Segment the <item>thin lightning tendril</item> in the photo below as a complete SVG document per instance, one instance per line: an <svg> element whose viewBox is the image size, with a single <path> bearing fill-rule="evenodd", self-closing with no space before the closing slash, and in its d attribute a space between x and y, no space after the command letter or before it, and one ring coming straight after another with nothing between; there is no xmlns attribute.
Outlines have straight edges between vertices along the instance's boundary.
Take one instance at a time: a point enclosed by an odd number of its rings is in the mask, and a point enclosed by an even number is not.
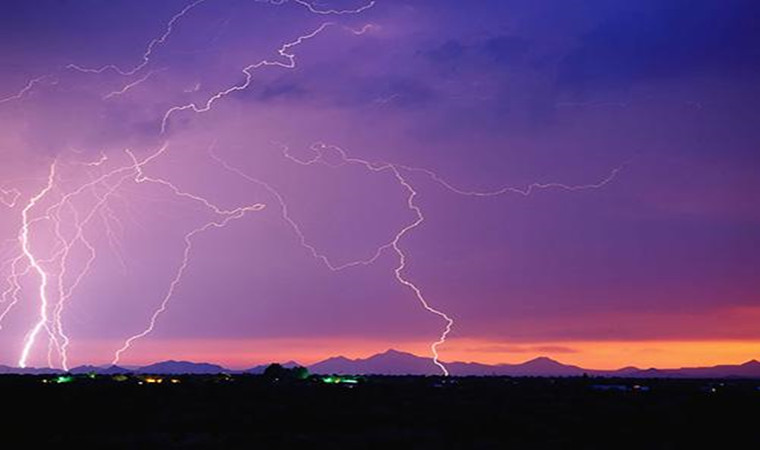
<svg viewBox="0 0 760 450"><path fill-rule="evenodd" d="M398 282L412 291L425 310L445 320L445 327L438 340L431 344L431 350L433 361L441 370L444 375L449 375L448 370L440 360L438 348L445 343L455 323L454 319L442 311L431 306L419 286L403 275L407 266L408 256L400 245L405 236L419 227L425 220L422 210L415 202L418 192L402 172L422 172L451 192L458 195L490 197L503 195L508 193L529 196L537 190L556 189L571 191L601 188L611 182L622 168L615 169L605 178L596 184L570 185L559 183L533 183L524 189L507 187L492 191L467 191L457 188L431 170L384 162L374 162L349 156L345 150L339 147L316 142L310 149L315 153L312 158L304 160L291 155L287 146L281 144L283 156L299 165L308 166L318 164L337 169L347 164L359 165L372 172L390 171L402 187L408 192L407 208L415 213L416 220L400 229L393 237L391 241L378 247L370 259L352 261L338 266L309 242L298 224L289 214L288 206L282 194L269 183L249 175L238 168L231 165L216 154L212 148L209 152L212 158L225 168L247 180L265 188L279 203L282 218L287 222L298 237L302 246L310 252L313 257L321 261L332 271L339 271L360 265L368 265L374 263L386 250L391 249L397 254L399 263L394 270L395 277ZM328 148L338 153L340 162L336 164L325 159L324 153Z"/></svg>
<svg viewBox="0 0 760 450"><path fill-rule="evenodd" d="M172 298L186 271L190 261L190 256L193 245L193 238L197 235L213 228L222 229L230 222L242 218L249 212L263 211L265 205L260 203L237 208L233 210L224 210L202 197L182 191L172 183L162 179L149 177L142 170L145 163L138 163L132 152L128 151L129 156L133 158L137 170L136 183L153 183L168 187L176 196L188 198L200 203L221 217L191 231L184 236L185 247L183 253L183 258L166 294L162 300L159 307L152 315L148 326L142 331L128 338L115 354L112 363L115 365L119 363L122 354L128 350L134 342L152 332L160 315L165 312Z"/></svg>
<svg viewBox="0 0 760 450"><path fill-rule="evenodd" d="M417 192L406 180L395 165L387 163L377 165L368 161L349 157L342 148L329 146L338 151L344 163L357 164L374 173L390 171L404 189L408 191L407 206L416 214L416 220L404 227L396 233L391 241L377 248L376 252L370 259L353 261L340 265L333 264L327 256L321 253L309 242L298 224L289 216L287 205L282 195L268 183L250 176L230 165L211 151L211 156L226 169L250 181L263 187L275 197L280 205L282 217L291 227L298 237L302 246L308 250L315 258L323 262L330 270L335 272L360 265L368 265L374 263L386 249L392 249L398 256L398 265L393 271L398 282L412 291L425 310L442 318L446 323L445 329L437 341L430 345L434 364L438 366L444 375L449 375L447 368L439 359L438 347L444 343L454 324L454 320L443 312L430 306L419 287L403 275L407 262L407 257L400 245L401 240L410 232L417 228L425 220L422 211L414 202ZM316 144L312 148L319 153L314 159L305 161L290 156L285 146L283 154L296 163L307 166L319 163L335 168L321 159L320 147L324 148L329 147L322 144Z"/></svg>
<svg viewBox="0 0 760 450"><path fill-rule="evenodd" d="M0 104L2 104L13 101L18 100L22 98L32 90L36 85L40 83L47 78L49 78L49 75L44 75L30 80L19 92L14 95L1 99L0 100Z"/></svg>
<svg viewBox="0 0 760 450"><path fill-rule="evenodd" d="M281 46L278 50L278 54L288 62L264 60L249 65L242 69L245 78L243 82L218 92L207 99L203 106L199 106L195 103L190 103L185 105L172 107L165 113L161 123L161 134L166 133L168 122L171 116L176 113L187 110L191 110L196 113L203 113L211 110L215 102L235 92L245 90L251 85L253 78L253 71L266 66L276 66L288 69L294 69L296 66L295 54L288 53L289 49L299 45L306 41L311 39L318 35L328 27L334 25L332 22L326 22L310 33L300 36L296 39Z"/></svg>
<svg viewBox="0 0 760 450"><path fill-rule="evenodd" d="M21 192L15 188L9 189L0 188L0 203L11 209L15 207L17 201L21 194Z"/></svg>
<svg viewBox="0 0 760 450"><path fill-rule="evenodd" d="M322 15L336 15L357 14L361 13L375 6L376 2L374 0L361 7L357 9L337 10L333 9L325 10L321 10L314 7L313 4L308 2L304 0L292 0L296 3L305 7L312 13Z"/></svg>
<svg viewBox="0 0 760 450"><path fill-rule="evenodd" d="M142 56L142 61L131 69L125 71L113 64L106 65L96 69L86 68L73 64L69 64L66 68L85 73L91 73L100 74L110 69L123 76L130 76L135 74L144 68L150 63L150 59L155 49L159 45L163 45L170 37L174 29L174 25L183 17L193 9L208 0L196 0L186 6L179 12L173 16L167 24L164 33L160 36L151 40Z"/></svg>
<svg viewBox="0 0 760 450"><path fill-rule="evenodd" d="M159 36L152 39L145 48L140 63L127 70L122 69L114 64L109 64L96 68L88 68L73 63L66 65L65 69L76 71L85 74L101 74L108 71L112 71L124 77L129 77L138 73L148 66L156 49L167 42L173 34L176 24L194 9L208 0L194 0L170 18L166 25L163 33ZM304 0L293 0L293 3L306 8L310 13L321 16L334 15L338 16L359 14L373 8L377 3L373 0L358 8L341 10L329 9L325 10L317 8L311 3ZM0 99L0 104L21 99L44 80L51 77L51 75L43 75L29 80L25 86L16 94ZM158 71L152 71L139 79L127 84L119 90L105 94L104 99L109 99L125 93L145 81ZM288 0L257 0L279 6L284 4ZM368 26L358 32L351 30L356 34L362 34L368 30Z"/></svg>
<svg viewBox="0 0 760 450"><path fill-rule="evenodd" d="M128 91L145 82L151 77L156 74L164 70L163 68L158 70L153 70L148 72L143 76L133 82L127 84L119 90L108 93L102 98L105 100L111 99L115 97L120 96L128 92Z"/></svg>

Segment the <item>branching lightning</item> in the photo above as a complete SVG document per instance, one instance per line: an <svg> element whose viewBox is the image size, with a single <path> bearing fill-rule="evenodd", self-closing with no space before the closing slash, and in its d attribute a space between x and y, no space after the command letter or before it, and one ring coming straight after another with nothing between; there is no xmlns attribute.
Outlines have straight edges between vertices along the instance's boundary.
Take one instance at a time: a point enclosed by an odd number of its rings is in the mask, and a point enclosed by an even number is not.
<svg viewBox="0 0 760 450"><path fill-rule="evenodd" d="M208 0L195 0L186 6L169 20L163 34L151 40L147 46L142 56L142 61L137 65L128 70L124 70L113 64L106 65L96 69L81 67L75 64L69 64L66 68L85 73L92 73L99 74L111 70L123 76L133 76L147 66L150 62L151 57L157 46L162 45L169 39L174 29L175 24L183 17L187 15L191 10Z"/></svg>
<svg viewBox="0 0 760 450"><path fill-rule="evenodd" d="M49 75L43 75L30 80L27 83L20 91L13 95L0 99L0 104L2 104L17 100L19 100L29 93L34 87L50 77Z"/></svg>
<svg viewBox="0 0 760 450"><path fill-rule="evenodd" d="M155 70L149 71L143 76L133 82L127 84L120 89L109 93L102 97L106 100L122 95L139 85L145 82L151 77L157 73L161 72L164 69Z"/></svg>
<svg viewBox="0 0 760 450"><path fill-rule="evenodd" d="M266 66L276 66L288 69L294 69L296 66L295 54L287 53L291 48L299 45L308 40L313 38L318 35L328 27L335 24L331 22L327 22L322 24L313 31L285 44L278 49L278 54L288 62L264 60L249 65L242 69L245 78L243 82L218 92L207 99L203 105L199 106L195 103L172 107L165 113L161 123L161 135L166 132L169 119L174 114L181 111L190 110L196 113L202 113L210 111L214 103L235 92L245 90L251 85L253 78L253 71Z"/></svg>
<svg viewBox="0 0 760 450"><path fill-rule="evenodd" d="M183 258L166 294L162 300L159 307L152 315L148 326L142 331L128 338L120 349L116 351L113 360L114 365L119 363L122 354L129 349L134 342L152 332L160 315L165 312L189 264L194 237L212 228L224 228L229 222L242 218L249 212L259 211L264 208L264 204L255 204L237 208L233 210L223 210L202 197L181 191L174 184L162 179L148 177L143 173L141 165L130 151L138 171L135 181L139 183L156 183L167 187L177 196L189 198L202 204L213 211L219 218L192 230L184 236L185 247L183 253Z"/></svg>
<svg viewBox="0 0 760 450"><path fill-rule="evenodd" d="M166 312L191 264L194 245L197 237L213 229L222 229L252 213L263 210L266 205L259 203L224 209L202 195L185 191L168 179L149 175L146 166L164 155L170 146L166 141L158 150L140 160L131 150L124 150L130 162L105 171L113 161L104 152L94 161L70 163L84 168L91 178L73 189L57 181L62 162L56 160L51 163L44 186L24 202L22 190L15 188L0 188L0 204L12 210L23 204L18 238L12 242L11 256L0 261L0 269L10 271L0 301L0 331L6 317L23 298L25 292L23 280L34 277L36 290L34 297L39 306L36 319L24 338L18 365L26 368L43 331L48 335L49 361L57 351L61 367L68 370L71 341L64 326L64 311L98 259L98 247L88 236L88 228L99 225L103 228L108 244L126 272L128 266L121 255L118 230L123 229L121 221L109 204L125 185L148 185L169 193L176 199L200 205L214 217L184 234L182 255L167 288L144 328L125 339L113 355L112 364L117 364L136 342L153 332L161 316ZM291 215L287 201L273 183L250 175L223 159L212 147L208 153L223 168L266 190L279 207L281 217L307 252L331 271L335 272L373 264L384 254L394 254L397 262L393 270L394 281L411 293L422 308L442 321L444 326L436 341L429 345L433 363L447 376L449 371L440 360L440 347L445 344L455 324L454 318L433 305L424 294L422 288L407 275L410 253L403 245L404 240L427 220L417 201L421 192L415 185L416 176L429 178L452 194L471 197L494 197L511 194L529 196L540 190L555 189L567 191L579 191L603 188L614 180L622 168L617 168L597 183L572 185L555 182L529 184L525 188L506 186L490 191L464 190L429 169L354 157L338 146L318 143L311 146L314 156L310 159L300 159L291 155L287 146L283 146L282 157L302 166L323 165L337 170L346 165L359 166L369 173L391 177L405 192L404 204L414 217L411 221L398 227L369 258L337 263L314 245ZM184 111L203 113L210 111L219 100L252 87L256 71L265 67L296 69L296 55L293 49L315 38L337 22L324 22L314 29L286 42L276 49L277 59L263 59L242 68L243 81L210 95L204 102L172 106L164 112L160 124L161 135L165 136L173 116ZM87 74L111 72L123 77L138 77L116 90L102 96L102 100L111 100L128 92L164 69L149 69L156 50L167 44L179 22L208 0L195 0L171 17L161 34L149 41L138 64L127 69L111 64L94 69L71 64L65 68ZM375 0L354 9L322 9L305 0L291 0L293 4L319 16L338 16L359 14L375 7ZM50 75L46 75L29 81L17 94L0 100L0 104L21 99ZM81 245L87 252L82 266L76 269L71 261L73 249ZM373 23L357 29L342 27L357 37L379 28ZM37 240L53 240L43 257L36 249ZM89 196L93 203L84 209L73 201L80 196ZM328 150L339 155L339 164L332 163L324 155ZM288 0L255 0L279 6Z"/></svg>
<svg viewBox="0 0 760 450"><path fill-rule="evenodd" d="M323 15L337 15L354 14L358 14L370 9L375 6L376 2L374 0L359 8L355 9L337 10L333 9L323 10L315 8L312 3L308 2L304 0L293 0L294 2L307 8L311 13Z"/></svg>
<svg viewBox="0 0 760 450"><path fill-rule="evenodd" d="M349 156L345 150L337 146L318 143L310 147L315 156L306 160L299 159L291 155L287 146L281 145L283 156L299 165L308 166L319 164L333 168L338 168L347 164L359 165L374 173L389 172L408 193L406 203L409 210L413 211L416 217L413 222L403 227L395 233L390 241L378 247L371 258L353 261L339 265L334 263L323 253L310 243L298 224L289 214L289 209L282 194L269 183L251 176L228 163L211 150L210 155L226 169L267 190L279 203L282 217L296 234L302 246L310 252L313 257L321 261L332 271L339 271L360 265L374 264L385 251L392 249L398 257L398 264L394 271L395 278L402 285L410 289L425 310L441 318L445 323L445 327L438 340L430 344L433 361L446 376L450 373L440 360L438 348L445 343L455 323L454 319L442 311L431 306L419 286L403 275L407 265L408 256L400 245L405 236L416 229L426 220L422 210L415 202L418 192L403 173L422 172L454 194L468 196L490 197L508 194L531 195L535 190L556 189L571 191L602 188L614 179L622 167L614 169L610 174L598 183L583 185L570 185L559 183L533 183L525 188L507 187L492 191L467 191L457 188L431 170L406 166L385 162L374 162ZM340 164L329 163L324 157L324 152L327 148L339 154Z"/></svg>
<svg viewBox="0 0 760 450"><path fill-rule="evenodd" d="M389 242L377 248L374 254L370 259L353 261L339 265L334 264L327 256L319 252L316 247L310 244L298 224L289 216L287 205L282 195L268 183L250 176L238 169L231 166L212 152L212 157L228 170L239 175L248 180L263 187L275 197L280 205L282 217L290 226L299 238L301 245L307 249L315 258L321 261L332 271L339 271L359 265L369 265L376 261L385 250L392 249L397 254L399 263L394 271L397 281L412 291L425 310L443 319L446 323L445 328L438 340L431 345L431 351L433 355L433 361L445 375L449 374L448 370L439 360L438 347L444 343L454 324L454 320L443 312L430 306L419 287L403 275L407 261L407 257L400 245L401 240L410 232L417 228L425 220L422 211L414 202L417 192L402 175L397 166L388 163L374 164L365 160L349 157L341 147L329 146L339 153L344 164L357 164L374 173L389 171L403 188L408 192L407 207L416 214L416 220L400 229ZM322 150L328 146L324 144L316 144L311 148L317 153L313 159L304 161L291 156L285 147L283 153L289 159L301 165L323 164L333 168L338 167L325 162L322 158Z"/></svg>
<svg viewBox="0 0 760 450"><path fill-rule="evenodd" d="M184 237L186 246L180 268L171 283L169 291L150 320L149 326L141 332L129 338L115 356L115 361L134 341L151 333L160 314L164 312L189 263L193 237L212 228L222 228L230 222L241 218L248 213L263 210L264 204L247 205L233 209L220 208L202 196L184 191L168 180L147 176L144 171L145 166L166 152L169 144L165 144L159 150L140 161L133 152L126 150L133 163L129 165L116 168L68 192L61 194L54 204L35 217L33 213L43 201L50 201L54 191L62 189L56 178L58 161L53 162L45 186L27 202L22 212L22 224L17 243L23 253L4 264L10 267L10 275L6 281L8 286L2 295L2 303L7 305L0 315L0 325L11 310L21 299L22 286L20 280L31 273L39 278L38 290L39 312L32 329L27 333L18 363L19 367L26 367L33 349L41 332L45 330L50 338L50 349L57 349L63 369L68 369L68 348L71 341L64 331L62 315L66 304L90 270L97 256L96 247L88 240L85 228L96 217L105 217L109 198L128 181L138 184L147 183L167 188L176 197L202 204L219 218L193 230ZM33 249L32 227L50 223L55 243L53 247L53 256L46 260L41 259ZM72 274L73 281L66 283L66 278L70 271L69 261L72 250L78 243L87 249L88 255L82 268ZM82 216L72 200L76 197L90 191L97 200ZM67 224L75 229L74 236L68 239L62 229L62 211L69 208L72 218ZM107 160L102 157L98 161L85 164L93 168L104 164ZM96 187L104 188L106 193L99 195L94 192ZM104 219L104 226L109 230L108 220ZM107 184L116 177L115 184ZM51 263L55 268L47 268Z"/></svg>

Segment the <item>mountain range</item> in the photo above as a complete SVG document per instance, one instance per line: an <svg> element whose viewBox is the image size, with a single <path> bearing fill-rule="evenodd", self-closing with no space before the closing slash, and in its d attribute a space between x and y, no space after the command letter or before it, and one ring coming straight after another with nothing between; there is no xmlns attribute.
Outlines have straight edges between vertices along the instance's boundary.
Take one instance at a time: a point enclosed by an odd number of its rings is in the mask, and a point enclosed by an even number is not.
<svg viewBox="0 0 760 450"><path fill-rule="evenodd" d="M540 357L518 364L500 364L492 365L477 363L458 362L444 363L452 376L534 376L543 377L596 376L642 378L760 378L760 362L752 360L740 365L721 365L706 367L689 367L674 369L664 369L627 367L615 370L595 370L564 364L546 357ZM306 367L313 373L322 374L430 375L439 374L440 370L431 359L391 349L364 359L351 359L340 356L327 359ZM109 375L122 373L153 374L217 374L221 373L240 374L262 374L268 365L261 365L242 370L232 370L215 364L181 361L165 361L133 369L116 366L80 366L69 370L73 374L94 373ZM30 368L22 369L0 365L0 374L53 374L63 372L56 369L43 368L37 369ZM286 367L296 367L298 363L292 361L282 364Z"/></svg>

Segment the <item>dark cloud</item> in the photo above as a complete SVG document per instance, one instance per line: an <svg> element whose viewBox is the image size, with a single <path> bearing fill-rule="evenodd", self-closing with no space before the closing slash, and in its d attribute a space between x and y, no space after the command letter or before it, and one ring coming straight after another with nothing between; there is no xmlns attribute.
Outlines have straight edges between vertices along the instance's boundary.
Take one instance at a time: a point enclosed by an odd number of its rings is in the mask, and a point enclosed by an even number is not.
<svg viewBox="0 0 760 450"><path fill-rule="evenodd" d="M508 69L526 65L526 60L532 47L531 41L521 36L507 35L494 36L471 42L455 40L448 40L441 44L428 50L418 52L435 63L453 68L463 68L467 66L481 66L485 63L494 63L493 69L499 66L504 66L503 69Z"/></svg>
<svg viewBox="0 0 760 450"><path fill-rule="evenodd" d="M292 82L285 82L283 83L266 85L261 89L257 90L257 97L262 101L293 100L304 100L309 95L309 91L304 87Z"/></svg>
<svg viewBox="0 0 760 450"><path fill-rule="evenodd" d="M488 40L484 43L483 48L487 55L497 63L511 66L522 61L527 54L531 47L530 42L526 39L516 36L499 36Z"/></svg>
<svg viewBox="0 0 760 450"><path fill-rule="evenodd" d="M578 87L606 84L627 86L634 82L654 78L725 74L757 74L760 70L760 27L756 26L760 18L760 4L751 0L707 1L678 0L665 2L637 2L629 8L617 10L581 38L579 47L565 58L560 67L560 81L562 85Z"/></svg>

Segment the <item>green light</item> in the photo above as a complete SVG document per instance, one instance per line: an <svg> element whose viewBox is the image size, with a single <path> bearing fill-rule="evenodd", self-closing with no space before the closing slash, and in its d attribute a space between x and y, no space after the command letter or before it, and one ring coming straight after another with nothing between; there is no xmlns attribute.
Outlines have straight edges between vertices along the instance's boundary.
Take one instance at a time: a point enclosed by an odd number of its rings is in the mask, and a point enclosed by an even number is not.
<svg viewBox="0 0 760 450"><path fill-rule="evenodd" d="M356 379L352 378L346 378L329 376L327 377L323 377L321 381L327 384L357 384L360 382Z"/></svg>
<svg viewBox="0 0 760 450"><path fill-rule="evenodd" d="M74 378L71 376L60 376L56 378L55 379L54 381L59 384L70 383L74 381Z"/></svg>

